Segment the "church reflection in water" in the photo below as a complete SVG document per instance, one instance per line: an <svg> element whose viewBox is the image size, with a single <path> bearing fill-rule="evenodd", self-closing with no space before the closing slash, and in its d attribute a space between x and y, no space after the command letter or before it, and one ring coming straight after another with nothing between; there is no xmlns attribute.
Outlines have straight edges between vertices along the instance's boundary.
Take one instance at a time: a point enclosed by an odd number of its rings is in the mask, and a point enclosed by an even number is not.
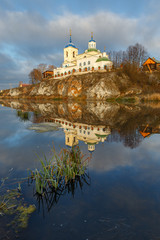
<svg viewBox="0 0 160 240"><path fill-rule="evenodd" d="M73 123L64 119L60 118L50 119L45 118L44 121L47 122L54 122L60 124L61 128L63 128L65 135L65 142L66 146L72 147L73 146L78 145L79 141L83 141L84 143L88 145L88 150L92 153L95 149L96 144L103 142L107 139L107 136L111 134L111 131L109 127L106 127L102 125L94 126L96 125L91 125L80 123Z"/></svg>
<svg viewBox="0 0 160 240"><path fill-rule="evenodd" d="M136 148L148 137L156 134L160 134L160 106L158 107L154 105L127 105L104 102L94 102L90 101L86 102L74 102L68 101L64 102L23 102L7 100L1 100L0 103L4 106L13 108L17 110L17 117L22 121L30 121L34 124L27 129L38 131L36 132L54 131L58 130L59 127L63 129L65 134L65 144L70 147L78 145L79 141L83 141L87 145L89 151L92 152L96 149L96 145L105 141L108 143L113 142L121 142L125 147Z"/></svg>

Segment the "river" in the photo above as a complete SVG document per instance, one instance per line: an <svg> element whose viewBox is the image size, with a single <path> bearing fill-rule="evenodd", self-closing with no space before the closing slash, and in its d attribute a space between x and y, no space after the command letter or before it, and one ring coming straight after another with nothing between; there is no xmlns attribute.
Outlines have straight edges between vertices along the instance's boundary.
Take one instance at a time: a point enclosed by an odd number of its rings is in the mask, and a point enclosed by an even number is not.
<svg viewBox="0 0 160 240"><path fill-rule="evenodd" d="M5 179L6 188L11 189L17 187L19 181L22 195L21 200L27 205L34 205L36 209L30 216L26 227L17 230L12 225L6 226L13 216L7 215L0 215L0 240L9 239L33 240L37 239L42 240L54 239L59 240L100 240L104 239L141 240L160 239L160 233L160 119L160 104L143 104L139 105L125 104L127 105L102 102L32 102L4 100L0 102L0 180ZM89 161L85 177L71 188L66 189L57 196L51 192L45 197L38 197L35 193L35 184L21 179L27 179L28 169L33 170L39 167L39 158L50 158L52 154L52 149L59 153L63 149L70 151L75 146L79 146L80 150Z"/></svg>

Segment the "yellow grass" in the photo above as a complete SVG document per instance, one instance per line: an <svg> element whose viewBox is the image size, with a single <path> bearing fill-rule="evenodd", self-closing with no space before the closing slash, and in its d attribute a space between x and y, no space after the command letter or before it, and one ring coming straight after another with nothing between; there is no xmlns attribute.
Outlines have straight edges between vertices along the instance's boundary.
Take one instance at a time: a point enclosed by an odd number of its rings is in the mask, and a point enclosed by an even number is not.
<svg viewBox="0 0 160 240"><path fill-rule="evenodd" d="M152 93L154 94L149 94L142 97L142 100L145 101L160 101L160 93Z"/></svg>

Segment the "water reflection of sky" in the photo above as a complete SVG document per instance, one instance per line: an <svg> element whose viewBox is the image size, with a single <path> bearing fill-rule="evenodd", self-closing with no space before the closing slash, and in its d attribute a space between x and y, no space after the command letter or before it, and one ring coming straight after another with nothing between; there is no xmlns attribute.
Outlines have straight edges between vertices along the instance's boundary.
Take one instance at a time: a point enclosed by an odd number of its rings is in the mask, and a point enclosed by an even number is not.
<svg viewBox="0 0 160 240"><path fill-rule="evenodd" d="M37 133L27 129L32 124L29 121L25 122L21 121L17 118L15 110L10 110L7 108L1 108L1 115L0 122L1 126L0 137L1 161L2 162L8 165L8 159L10 163L14 165L20 163L21 167L24 168L33 161L35 151L38 154L47 154L49 150L53 145L57 148L64 147L65 145L64 134L62 128L58 131L53 132ZM159 135L153 135L149 138L146 138L138 147L133 149L125 148L121 142L108 142L100 143L92 154L92 159L90 163L90 168L96 171L110 171L117 168L128 166L145 167L145 169L149 168L153 161L158 164L157 162L159 159ZM90 154L87 150L87 146L80 141L80 145L83 151L88 155Z"/></svg>
<svg viewBox="0 0 160 240"><path fill-rule="evenodd" d="M159 142L160 136L157 134L145 139L140 144L137 148L132 149L124 146L122 142L109 142L99 143L96 147L96 151L93 152L90 162L89 172L91 180L91 186L84 185L82 191L77 190L73 199L70 194L61 197L57 205L52 208L49 214L46 214L44 220L41 213L36 212L31 219L28 229L22 239L50 239L53 234L59 239L130 239L156 239L160 234L159 226L160 222L160 173ZM24 122L17 118L15 110L10 110L6 108L0 108L0 123L1 127L0 136L0 176L5 176L11 167L18 172L23 172L28 168L33 168L37 165L36 154L40 156L46 155L50 156L52 144L59 151L61 147L65 147L65 142L63 130L53 132L37 133L28 129L30 122ZM90 155L85 144L80 141L80 146L82 150L87 156ZM30 188L26 190L26 196L32 192ZM31 196L29 201L35 201ZM34 234L30 233L34 230Z"/></svg>

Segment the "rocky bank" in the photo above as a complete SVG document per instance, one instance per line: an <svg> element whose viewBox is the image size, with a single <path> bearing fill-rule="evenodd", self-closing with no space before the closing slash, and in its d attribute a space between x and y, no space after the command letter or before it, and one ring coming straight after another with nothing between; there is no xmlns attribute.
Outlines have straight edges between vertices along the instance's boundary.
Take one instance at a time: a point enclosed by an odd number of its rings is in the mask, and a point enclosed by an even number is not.
<svg viewBox="0 0 160 240"><path fill-rule="evenodd" d="M9 89L1 91L0 98L11 98L22 99L20 98L29 99L73 99L100 100L105 100L108 98L114 98L122 96L137 95L142 94L142 87L134 86L131 83L129 78L124 74L119 75L115 72L96 72L92 73L88 73L81 75L72 75L68 77L61 79L54 79L42 81L41 83L25 87Z"/></svg>

